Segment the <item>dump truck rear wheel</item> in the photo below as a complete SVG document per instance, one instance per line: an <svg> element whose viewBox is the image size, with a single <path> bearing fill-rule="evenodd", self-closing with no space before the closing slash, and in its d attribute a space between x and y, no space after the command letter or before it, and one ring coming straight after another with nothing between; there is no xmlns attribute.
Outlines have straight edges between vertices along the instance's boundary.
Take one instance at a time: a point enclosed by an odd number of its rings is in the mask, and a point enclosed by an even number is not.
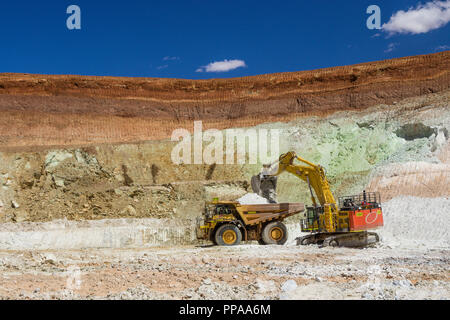
<svg viewBox="0 0 450 320"><path fill-rule="evenodd" d="M286 243L288 235L287 229L285 225L283 223L279 222L274 222L267 224L264 228L262 232L262 241L266 244L273 244L282 245Z"/></svg>
<svg viewBox="0 0 450 320"><path fill-rule="evenodd" d="M242 238L242 234L238 227L232 224L226 224L221 226L216 230L215 237L214 236L215 243L221 246L232 246L237 245L241 242Z"/></svg>

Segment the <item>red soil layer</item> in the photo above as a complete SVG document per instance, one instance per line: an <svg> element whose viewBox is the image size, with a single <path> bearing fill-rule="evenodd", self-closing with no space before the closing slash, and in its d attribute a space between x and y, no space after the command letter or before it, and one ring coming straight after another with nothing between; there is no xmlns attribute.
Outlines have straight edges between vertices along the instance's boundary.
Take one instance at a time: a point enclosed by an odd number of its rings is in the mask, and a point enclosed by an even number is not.
<svg viewBox="0 0 450 320"><path fill-rule="evenodd" d="M357 110L380 104L389 104L402 99L447 90L450 86L450 51L440 53L310 71L283 73L229 79L195 80L54 75L0 74L0 148L79 145L130 142L170 138L172 131L177 128L193 129L193 120L203 120L204 129L213 128L220 129L251 126L266 122L287 121L300 117L326 114L339 110Z"/></svg>

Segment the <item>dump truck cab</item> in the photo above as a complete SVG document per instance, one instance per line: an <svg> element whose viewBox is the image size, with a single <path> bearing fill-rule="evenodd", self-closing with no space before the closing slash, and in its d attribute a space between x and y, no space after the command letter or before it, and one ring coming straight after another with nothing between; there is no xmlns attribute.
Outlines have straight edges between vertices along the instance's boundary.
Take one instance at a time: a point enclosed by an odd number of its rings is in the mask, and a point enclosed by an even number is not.
<svg viewBox="0 0 450 320"><path fill-rule="evenodd" d="M219 243L223 241L223 245L231 245L238 244L242 239L242 234L244 233L243 222L236 208L237 203L229 201L217 201L213 202L206 202L205 205L203 216L197 220L197 238L213 241L216 244L218 244L215 238L215 231L226 224L228 226L227 230L223 230L222 239Z"/></svg>
<svg viewBox="0 0 450 320"><path fill-rule="evenodd" d="M257 241L261 244L283 244L287 241L288 233L286 226L282 223L285 218L304 211L304 205L300 203L268 204L256 204L246 205L231 201L220 201L216 199L211 202L206 202L203 214L197 221L197 238L211 241L218 245L230 246L239 244L242 241Z"/></svg>

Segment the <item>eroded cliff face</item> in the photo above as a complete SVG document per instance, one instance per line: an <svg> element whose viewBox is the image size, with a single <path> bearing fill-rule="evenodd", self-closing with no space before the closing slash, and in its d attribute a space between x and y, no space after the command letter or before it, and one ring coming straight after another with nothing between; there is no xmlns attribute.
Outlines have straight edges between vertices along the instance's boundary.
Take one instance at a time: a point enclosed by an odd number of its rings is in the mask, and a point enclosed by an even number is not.
<svg viewBox="0 0 450 320"><path fill-rule="evenodd" d="M249 185L243 178L244 174L242 166L234 165L232 171L220 166L213 170L207 165L177 166L171 163L169 150L173 143L150 143L139 145L102 146L77 149L55 149L38 152L1 153L0 176L0 197L2 204L0 208L0 222L45 221L56 219L86 220L123 217L136 218L190 218L200 215L205 200L219 196L226 197L230 200L237 198L248 192Z"/></svg>
<svg viewBox="0 0 450 320"><path fill-rule="evenodd" d="M249 127L264 123L285 122L300 118L308 118L315 115L324 117L337 111L363 110L379 104L393 104L406 98L446 91L450 86L450 51L435 54L310 71L274 74L232 79L193 80L144 78L129 78L0 74L0 149L33 150L42 146L78 146L158 140L170 137L174 129L185 128L192 131L194 120L202 120L205 129L214 128L221 129L237 127Z"/></svg>
<svg viewBox="0 0 450 320"><path fill-rule="evenodd" d="M248 183L252 175L259 172L262 163L228 164L213 163L176 165L170 156L176 143L169 140L172 130L179 128L193 129L193 120L203 120L203 130L232 128L279 129L279 153L271 155L273 161L283 152L294 150L303 157L326 168L335 196L358 193L364 190L381 192L383 200L387 201L397 196L446 197L450 195L449 151L450 113L450 51L436 54L312 71L265 75L254 77L194 81L190 80L2 74L0 80L0 222L47 221L66 218L72 220L94 220L112 218L136 218L191 219L201 214L204 202L214 197L232 201L252 190ZM278 201L310 203L308 189L295 177L285 174L278 181Z"/></svg>
<svg viewBox="0 0 450 320"><path fill-rule="evenodd" d="M193 218L201 215L204 202L216 197L226 200L234 200L251 191L248 181L252 175L259 172L261 164L194 164L176 165L170 157L176 143L169 140L161 140L129 144L107 144L79 147L39 148L35 150L7 151L0 152L0 222L49 221L56 219L83 220L93 220L113 218L137 218L186 219L186 226L193 224ZM340 196L359 193L363 190L381 192L383 202L404 195L419 197L448 197L450 193L450 159L449 155L450 103L450 91L441 92L402 100L392 105L381 104L364 110L341 111L325 116L301 117L285 123L265 123L256 128L280 129L279 152L294 150L303 157L325 167L335 196ZM293 176L286 173L278 179L278 201L283 202L311 202L307 186ZM279 154L272 154L274 160Z"/></svg>

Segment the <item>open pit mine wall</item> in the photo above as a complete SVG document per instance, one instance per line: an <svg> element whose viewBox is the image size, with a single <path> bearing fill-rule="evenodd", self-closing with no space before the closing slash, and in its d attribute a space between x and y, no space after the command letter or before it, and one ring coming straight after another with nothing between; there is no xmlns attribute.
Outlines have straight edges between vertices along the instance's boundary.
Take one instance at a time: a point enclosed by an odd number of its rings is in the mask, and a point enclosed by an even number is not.
<svg viewBox="0 0 450 320"><path fill-rule="evenodd" d="M404 99L448 90L450 83L450 51L440 53L310 71L272 74L231 79L195 80L144 78L130 78L13 74L0 74L0 148L21 148L43 146L81 146L105 143L120 143L164 139L170 137L173 129L184 128L193 131L193 120L202 120L204 129L215 128L249 127L263 123L280 121L285 122L301 117L324 116L339 110L362 110L378 104L393 104Z"/></svg>
<svg viewBox="0 0 450 320"><path fill-rule="evenodd" d="M0 248L51 248L57 242L62 248L143 246L159 244L195 243L194 219L201 214L204 201L217 197L226 200L234 200L251 191L249 183L251 176L260 170L261 163L224 165L218 164L176 165L172 162L171 153L176 143L167 139L174 128L192 129L192 120L203 120L204 128L260 128L280 130L279 152L294 150L303 157L326 168L333 192L337 196L359 193L363 190L381 192L383 201L387 202L408 195L415 199L450 197L450 128L449 51L439 54L315 71L268 75L238 79L194 81L189 80L27 75L0 75ZM278 182L278 201L311 203L306 184L285 173Z"/></svg>
<svg viewBox="0 0 450 320"><path fill-rule="evenodd" d="M234 200L250 191L249 182L252 175L259 172L262 164L195 164L175 165L171 159L171 152L176 143L168 140L129 144L39 149L35 151L0 151L0 222L50 221L55 219L84 220L95 220L111 218L136 218L191 219L201 215L204 202L218 196L224 200ZM365 189L369 191L381 191L384 202L398 196L435 197L445 197L450 195L450 107L450 90L443 92L403 100L394 105L380 105L361 111L340 111L328 116L303 118L284 123L268 123L257 127L280 130L280 152L296 150L302 157L325 166L334 194L338 196L358 193ZM294 176L285 173L280 177L278 185L278 201L311 203L307 186ZM278 153L272 155L276 160Z"/></svg>

